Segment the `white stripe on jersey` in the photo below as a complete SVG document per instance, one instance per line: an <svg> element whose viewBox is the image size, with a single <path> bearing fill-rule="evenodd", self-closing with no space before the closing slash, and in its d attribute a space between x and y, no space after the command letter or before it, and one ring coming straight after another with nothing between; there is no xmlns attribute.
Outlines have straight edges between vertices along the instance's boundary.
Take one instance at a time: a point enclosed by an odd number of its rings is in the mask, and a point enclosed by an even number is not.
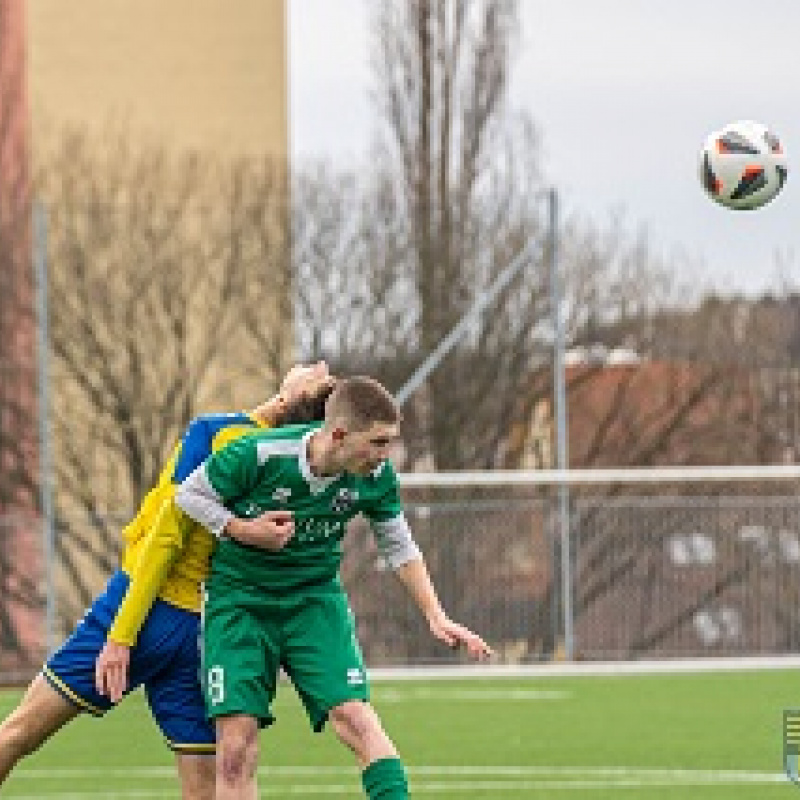
<svg viewBox="0 0 800 800"><path fill-rule="evenodd" d="M207 477L205 462L194 470L178 488L175 497L175 502L186 514L209 530L218 538L223 534L225 527L234 514L222 505L222 499L216 491Z"/></svg>
<svg viewBox="0 0 800 800"><path fill-rule="evenodd" d="M371 521L371 527L382 558L390 568L395 569L412 560L421 558L421 553L413 538L405 515L401 514L393 518L383 521Z"/></svg>
<svg viewBox="0 0 800 800"><path fill-rule="evenodd" d="M297 439L289 440L285 439L269 440L263 440L258 442L256 447L257 455L257 462L259 466L263 465L270 457L277 456L282 456L299 457L305 442L305 437L302 439Z"/></svg>

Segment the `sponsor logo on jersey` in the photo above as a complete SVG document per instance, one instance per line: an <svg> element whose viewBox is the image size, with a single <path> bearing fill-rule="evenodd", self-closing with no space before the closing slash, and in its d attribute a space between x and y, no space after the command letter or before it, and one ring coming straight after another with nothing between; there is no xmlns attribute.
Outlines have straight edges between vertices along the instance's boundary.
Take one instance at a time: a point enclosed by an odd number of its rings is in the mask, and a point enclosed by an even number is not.
<svg viewBox="0 0 800 800"><path fill-rule="evenodd" d="M317 519L301 519L295 519L295 529L293 539L294 543L317 542L332 539L336 541L341 540L346 532L345 521L335 518L323 520Z"/></svg>
<svg viewBox="0 0 800 800"><path fill-rule="evenodd" d="M243 513L245 517L252 517L259 516L261 512L261 507L255 503L251 502L245 506Z"/></svg>
<svg viewBox="0 0 800 800"><path fill-rule="evenodd" d="M277 503L283 504L287 502L291 495L291 489L286 487L279 487L275 489L272 495L272 500Z"/></svg>
<svg viewBox="0 0 800 800"><path fill-rule="evenodd" d="M332 510L336 513L345 513L358 501L358 492L347 488L341 488L334 497L331 503Z"/></svg>

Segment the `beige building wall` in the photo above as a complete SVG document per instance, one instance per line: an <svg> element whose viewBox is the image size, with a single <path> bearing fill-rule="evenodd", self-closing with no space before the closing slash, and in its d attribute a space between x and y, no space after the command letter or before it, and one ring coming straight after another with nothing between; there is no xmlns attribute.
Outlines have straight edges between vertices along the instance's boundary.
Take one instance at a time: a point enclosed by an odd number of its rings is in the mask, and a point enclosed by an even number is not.
<svg viewBox="0 0 800 800"><path fill-rule="evenodd" d="M27 78L34 159L56 141L64 124L85 128L91 139L102 140L106 131L170 150L198 149L221 156L220 164L238 156L270 156L288 164L286 0L18 0L26 9ZM71 376L53 369L52 395L62 407L69 403L72 425L65 436L54 426L53 457L57 463L65 459L67 434L70 449L83 462L96 506L126 517L137 500L127 483L119 452L96 436L96 408L74 410L83 398ZM244 375L241 369L243 347L254 346L243 330L225 336L224 347L208 377L208 388L199 387L196 400L198 410L249 408L262 400L270 375L253 371ZM70 486L56 485L56 499L63 522L111 559L94 526L84 524L81 506ZM64 568L62 559L57 572L57 615L66 632L87 598L76 589L75 574ZM106 578L106 564L84 548L73 545L67 535L65 546L74 568L91 593L100 590ZM291 322L267 310L263 319L291 332ZM274 257L275 270L290 265L288 251ZM289 230L280 205L276 225ZM49 234L51 245L59 238L53 222ZM288 361L291 335L287 335L284 360ZM51 272L57 267L51 254Z"/></svg>
<svg viewBox="0 0 800 800"><path fill-rule="evenodd" d="M230 155L259 154L288 157L286 18L285 0L41 0L28 0L28 66L35 143L42 126L75 123L94 129L110 125L125 125L170 144L216 150Z"/></svg>

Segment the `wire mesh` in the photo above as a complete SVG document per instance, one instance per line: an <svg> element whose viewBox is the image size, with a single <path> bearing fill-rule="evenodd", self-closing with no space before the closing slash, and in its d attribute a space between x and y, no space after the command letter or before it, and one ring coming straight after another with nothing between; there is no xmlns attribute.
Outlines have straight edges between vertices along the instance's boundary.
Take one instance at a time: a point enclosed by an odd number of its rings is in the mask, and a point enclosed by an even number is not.
<svg viewBox="0 0 800 800"><path fill-rule="evenodd" d="M564 658L564 592L570 590L574 640L572 654L576 660L624 660L675 657L782 655L800 649L800 507L796 477L783 475L704 481L693 474L683 481L653 470L649 480L601 482L596 475L583 484L573 475L568 502L569 559L568 586L563 583L558 482L517 481L507 486L488 473L484 484L476 473L462 483L433 476L403 489L409 523L425 556L443 605L452 617L479 632L494 646L501 661L515 665ZM119 560L119 535L125 520L109 517L55 525L52 569L43 563L45 525L36 515L0 516L0 682L16 681L38 669L46 649L45 632L46 596L53 593L56 642L68 635ZM405 666L461 663L465 654L451 651L432 638L423 619L399 583L382 566L367 523L355 519L344 542L342 574L358 624L359 639L370 666Z"/></svg>

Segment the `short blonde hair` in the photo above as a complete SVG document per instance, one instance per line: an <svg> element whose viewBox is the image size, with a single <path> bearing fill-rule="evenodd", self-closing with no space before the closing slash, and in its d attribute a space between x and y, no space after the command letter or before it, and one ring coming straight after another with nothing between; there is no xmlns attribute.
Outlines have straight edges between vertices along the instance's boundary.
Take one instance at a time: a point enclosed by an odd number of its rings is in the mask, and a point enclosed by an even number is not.
<svg viewBox="0 0 800 800"><path fill-rule="evenodd" d="M349 429L361 431L368 429L373 423L395 424L400 422L401 418L400 410L392 396L377 380L364 376L357 376L338 380L334 389L327 401L325 411L325 419L327 424L341 424Z"/></svg>

